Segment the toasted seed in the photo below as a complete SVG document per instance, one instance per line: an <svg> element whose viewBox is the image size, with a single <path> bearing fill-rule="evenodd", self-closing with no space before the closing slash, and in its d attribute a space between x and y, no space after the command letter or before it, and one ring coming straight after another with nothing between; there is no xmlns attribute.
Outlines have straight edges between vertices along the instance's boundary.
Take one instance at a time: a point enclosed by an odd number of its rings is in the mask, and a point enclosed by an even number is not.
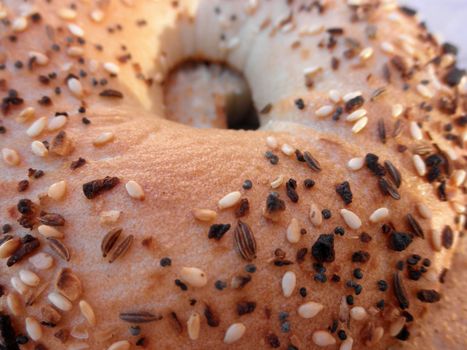
<svg viewBox="0 0 467 350"><path fill-rule="evenodd" d="M378 120L378 133L380 141L384 144L385 142L386 144L386 128L383 117Z"/></svg>
<svg viewBox="0 0 467 350"><path fill-rule="evenodd" d="M24 283L23 283L21 279L15 276L11 278L10 282L12 286L19 294L24 295L29 291L29 287Z"/></svg>
<svg viewBox="0 0 467 350"><path fill-rule="evenodd" d="M406 318L401 316L396 319L390 324L389 331L390 336L394 337L398 335L403 328L406 322Z"/></svg>
<svg viewBox="0 0 467 350"><path fill-rule="evenodd" d="M366 61L373 56L374 52L374 49L371 47L366 47L360 52L359 56L361 61Z"/></svg>
<svg viewBox="0 0 467 350"><path fill-rule="evenodd" d="M432 214L431 210L426 204L422 203L418 203L416 206L416 208L421 217L425 219L430 219L432 218Z"/></svg>
<svg viewBox="0 0 467 350"><path fill-rule="evenodd" d="M15 237L10 239L9 239L4 242L0 245L0 258L2 259L10 257L17 249L20 245L20 241L19 238Z"/></svg>
<svg viewBox="0 0 467 350"><path fill-rule="evenodd" d="M237 226L234 232L234 240L235 248L241 257L247 261L250 261L256 258L256 241L253 233L248 225L242 221L238 220Z"/></svg>
<svg viewBox="0 0 467 350"><path fill-rule="evenodd" d="M44 157L47 156L49 151L48 150L44 144L43 142L39 141L36 140L31 143L31 151L36 155L40 157Z"/></svg>
<svg viewBox="0 0 467 350"><path fill-rule="evenodd" d="M129 350L131 346L131 344L126 340L122 340L114 343L110 346L109 346L107 350Z"/></svg>
<svg viewBox="0 0 467 350"><path fill-rule="evenodd" d="M100 134L93 140L93 145L97 147L102 146L113 141L115 138L115 134L112 132L104 132Z"/></svg>
<svg viewBox="0 0 467 350"><path fill-rule="evenodd" d="M367 115L367 111L364 109L358 109L350 114L346 117L346 121L350 122L354 122L359 120Z"/></svg>
<svg viewBox="0 0 467 350"><path fill-rule="evenodd" d="M127 191L130 196L131 197L140 200L144 200L145 196L144 191L140 184L132 180L131 180L127 182L125 186Z"/></svg>
<svg viewBox="0 0 467 350"><path fill-rule="evenodd" d="M431 232L431 243L434 250L439 252L440 251L442 250L442 234L441 230L437 229L432 229Z"/></svg>
<svg viewBox="0 0 467 350"><path fill-rule="evenodd" d="M206 273L200 269L195 267L183 267L180 274L181 274L181 279L185 282L191 286L196 287L202 287L206 285L208 281L208 279Z"/></svg>
<svg viewBox="0 0 467 350"><path fill-rule="evenodd" d="M311 222L314 227L320 227L323 221L323 218L321 212L317 206L313 201L310 205L309 217Z"/></svg>
<svg viewBox="0 0 467 350"><path fill-rule="evenodd" d="M63 260L68 261L69 261L71 257L68 248L59 240L53 237L47 237L47 242L48 240L49 245Z"/></svg>
<svg viewBox="0 0 467 350"><path fill-rule="evenodd" d="M411 121L410 124L410 132L413 139L419 141L423 139L423 135L422 131L418 125L415 121Z"/></svg>
<svg viewBox="0 0 467 350"><path fill-rule="evenodd" d="M278 146L278 142L277 139L273 136L268 136L266 139L266 143L268 147L274 150L275 148L276 150Z"/></svg>
<svg viewBox="0 0 467 350"><path fill-rule="evenodd" d="M123 229L119 228L115 228L111 230L104 236L104 237L101 243L101 251L103 255L103 257L106 257L110 251L111 251L118 239Z"/></svg>
<svg viewBox="0 0 467 350"><path fill-rule="evenodd" d="M422 228L418 222L411 214L407 214L407 220L409 224L416 236L423 238L424 238L424 233Z"/></svg>
<svg viewBox="0 0 467 350"><path fill-rule="evenodd" d="M340 346L339 350L352 350L353 344L353 338L352 338L349 336L347 336L347 339L342 342Z"/></svg>
<svg viewBox="0 0 467 350"><path fill-rule="evenodd" d="M48 196L53 199L58 200L59 200L63 198L66 192L67 185L66 181L63 180L53 184L49 187L48 192Z"/></svg>
<svg viewBox="0 0 467 350"><path fill-rule="evenodd" d="M360 306L355 306L350 310L350 314L351 318L357 321L360 321L366 319L368 315L365 309L366 308L364 308Z"/></svg>
<svg viewBox="0 0 467 350"><path fill-rule="evenodd" d="M418 84L416 87L417 92L423 97L429 99L433 98L434 97L434 93L425 85L421 84Z"/></svg>
<svg viewBox="0 0 467 350"><path fill-rule="evenodd" d="M48 294L48 299L54 306L63 311L69 311L71 310L73 306L71 302L65 297L61 294L57 292L52 292Z"/></svg>
<svg viewBox="0 0 467 350"><path fill-rule="evenodd" d="M316 110L315 114L319 117L326 117L330 115L334 110L335 107L332 105L325 105Z"/></svg>
<svg viewBox="0 0 467 350"><path fill-rule="evenodd" d="M229 344L231 344L239 340L244 334L246 330L245 324L241 323L235 323L231 325L230 325L225 334L224 339L224 343Z"/></svg>
<svg viewBox="0 0 467 350"><path fill-rule="evenodd" d="M281 150L285 155L290 156L294 154L296 149L288 144L284 144L281 146Z"/></svg>
<svg viewBox="0 0 467 350"><path fill-rule="evenodd" d="M55 227L62 226L64 226L65 222L65 219L60 214L50 213L41 213L39 220L42 224Z"/></svg>
<svg viewBox="0 0 467 350"><path fill-rule="evenodd" d="M193 209L192 213L194 217L198 220L208 222L215 220L217 218L217 214L215 211L207 209L200 209L196 208L198 209Z"/></svg>
<svg viewBox="0 0 467 350"><path fill-rule="evenodd" d="M314 77L324 69L320 66L312 66L314 67L309 67L305 68L303 72L305 77L305 79L311 79Z"/></svg>
<svg viewBox="0 0 467 350"><path fill-rule="evenodd" d="M459 170L455 170L452 176L455 186L460 187L461 187L467 177L467 173L466 171L462 169L457 169Z"/></svg>
<svg viewBox="0 0 467 350"><path fill-rule="evenodd" d="M50 148L50 152L61 156L66 156L72 153L74 149L74 145L73 140L69 137L68 136L65 131L60 131L53 139Z"/></svg>
<svg viewBox="0 0 467 350"><path fill-rule="evenodd" d="M13 31L18 32L23 32L28 26L28 22L26 18L26 17L21 16L14 19L13 20L11 24L11 27Z"/></svg>
<svg viewBox="0 0 467 350"><path fill-rule="evenodd" d="M415 154L414 156L413 154L413 163L416 170L420 177L421 176L425 176L426 174L426 165L424 161L419 155Z"/></svg>
<svg viewBox="0 0 467 350"><path fill-rule="evenodd" d="M390 195L392 198L396 200L400 200L400 195L396 188L387 180L383 177L380 177L378 181L379 186L383 194L388 195Z"/></svg>
<svg viewBox="0 0 467 350"><path fill-rule="evenodd" d="M187 329L189 337L192 340L196 340L199 338L200 326L200 314L196 312L192 312L187 322Z"/></svg>
<svg viewBox="0 0 467 350"><path fill-rule="evenodd" d="M432 148L431 144L423 143L418 143L413 149L413 153L422 156L424 156L428 155L432 152L433 148Z"/></svg>
<svg viewBox="0 0 467 350"><path fill-rule="evenodd" d="M29 262L37 269L42 270L46 270L53 266L53 258L48 254L41 252L29 258Z"/></svg>
<svg viewBox="0 0 467 350"><path fill-rule="evenodd" d="M41 225L37 227L39 233L45 237L63 238L64 237L63 233L56 229L55 227L46 225Z"/></svg>
<svg viewBox="0 0 467 350"><path fill-rule="evenodd" d="M68 88L70 91L74 96L79 98L83 96L84 91L81 83L78 79L74 78L70 78L69 80L68 78L67 84Z"/></svg>
<svg viewBox="0 0 467 350"><path fill-rule="evenodd" d="M271 187L271 188L276 189L281 186L284 180L284 177L281 175L280 175L276 178L270 183Z"/></svg>
<svg viewBox="0 0 467 350"><path fill-rule="evenodd" d="M41 339L43 334L41 325L40 324L35 318L31 317L27 317L25 320L25 324L27 333L29 336L33 341L37 341Z"/></svg>
<svg viewBox="0 0 467 350"><path fill-rule="evenodd" d="M404 109L403 105L399 104L396 104L392 106L392 117L397 118L402 115L403 111L404 113Z"/></svg>
<svg viewBox="0 0 467 350"><path fill-rule="evenodd" d="M342 209L341 208L340 213L347 225L351 228L355 230L361 227L362 223L360 219L356 214L351 211L347 209Z"/></svg>
<svg viewBox="0 0 467 350"><path fill-rule="evenodd" d="M347 167L352 170L355 171L359 170L364 166L365 162L364 158L360 157L356 157L358 158L354 158L350 159L348 163L347 162Z"/></svg>
<svg viewBox="0 0 467 350"><path fill-rule="evenodd" d="M123 321L130 323L138 324L143 323L147 323L157 321L163 319L162 315L157 314L153 314L149 312L143 311L139 312L132 312L120 313L119 318Z"/></svg>
<svg viewBox="0 0 467 350"><path fill-rule="evenodd" d="M316 172L320 172L321 171L321 167L320 164L317 159L315 159L308 151L304 151L306 152L303 152L303 157L305 161L309 168Z"/></svg>
<svg viewBox="0 0 467 350"><path fill-rule="evenodd" d="M79 303L79 306L81 313L86 320L89 324L91 326L95 326L96 324L96 319L94 311L90 304L86 301L82 299Z"/></svg>
<svg viewBox="0 0 467 350"><path fill-rule="evenodd" d="M364 117L360 119L353 125L352 129L352 133L356 134L357 133L358 133L367 125L369 120L368 117Z"/></svg>
<svg viewBox="0 0 467 350"><path fill-rule="evenodd" d="M100 224L103 225L107 225L112 224L117 222L120 217L121 213L121 211L117 210L110 210L108 211L103 211L99 214L100 218Z"/></svg>
<svg viewBox="0 0 467 350"><path fill-rule="evenodd" d="M23 123L24 123L32 119L35 115L35 109L32 107L27 107L21 111L16 119L18 122Z"/></svg>
<svg viewBox="0 0 467 350"><path fill-rule="evenodd" d="M399 303L400 308L404 310L408 308L409 306L409 301L407 297L407 293L401 279L399 272L395 272L393 275L393 288L395 296Z"/></svg>
<svg viewBox="0 0 467 350"><path fill-rule="evenodd" d="M23 314L24 308L23 302L21 298L18 293L14 292L10 292L6 297L6 303L11 313L15 316L20 316Z"/></svg>
<svg viewBox="0 0 467 350"><path fill-rule="evenodd" d="M241 197L241 193L239 191L235 191L226 195L222 198L219 200L218 205L220 209L224 209L229 208L235 205L240 201Z"/></svg>
<svg viewBox="0 0 467 350"><path fill-rule="evenodd" d="M67 298L72 301L77 300L82 293L82 287L81 282L77 276L68 268L63 268L59 272L55 281L55 286L57 290Z"/></svg>
<svg viewBox="0 0 467 350"><path fill-rule="evenodd" d="M287 235L287 240L291 243L298 243L301 237L299 221L295 218L292 218L288 227L286 237Z"/></svg>
<svg viewBox="0 0 467 350"><path fill-rule="evenodd" d="M19 165L20 161L20 157L16 150L8 148L3 148L2 151L2 156L3 160L6 164L11 166L15 166Z"/></svg>
<svg viewBox="0 0 467 350"><path fill-rule="evenodd" d="M290 297L293 293L295 289L296 285L296 275L295 273L291 271L287 271L283 276L281 284L282 286L283 295L286 297Z"/></svg>
<svg viewBox="0 0 467 350"><path fill-rule="evenodd" d="M40 279L38 275L33 272L29 270L28 270L23 269L19 271L19 276L22 282L29 286L34 287L40 284Z"/></svg>
<svg viewBox="0 0 467 350"><path fill-rule="evenodd" d="M370 216L369 220L374 223L383 221L389 217L389 211L387 208L381 207L383 208L376 209Z"/></svg>
<svg viewBox="0 0 467 350"><path fill-rule="evenodd" d="M116 248L113 253L110 259L109 258L109 263L113 262L118 258L122 256L127 252L133 241L134 237L133 235L130 235L124 239Z"/></svg>
<svg viewBox="0 0 467 350"><path fill-rule="evenodd" d="M389 161L385 161L384 164L387 172L390 176L392 181L393 181L397 188L399 188L401 184L402 180L401 174L400 173L398 169Z"/></svg>
<svg viewBox="0 0 467 350"><path fill-rule="evenodd" d="M315 317L319 312L323 310L324 306L322 304L314 302L308 302L299 306L297 311L299 315L303 318L308 319Z"/></svg>
<svg viewBox="0 0 467 350"><path fill-rule="evenodd" d="M312 336L313 342L317 345L321 347L332 345L334 345L336 342L335 338L328 332L327 331L323 331L319 330L321 331L315 331Z"/></svg>

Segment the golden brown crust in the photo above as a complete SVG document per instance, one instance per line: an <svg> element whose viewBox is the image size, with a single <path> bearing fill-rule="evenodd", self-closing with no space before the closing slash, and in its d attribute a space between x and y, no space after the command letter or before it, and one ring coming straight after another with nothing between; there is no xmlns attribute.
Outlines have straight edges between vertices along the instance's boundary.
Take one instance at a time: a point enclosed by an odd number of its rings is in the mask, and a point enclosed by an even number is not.
<svg viewBox="0 0 467 350"><path fill-rule="evenodd" d="M439 280L449 267L461 233L465 228L465 182L454 184L465 168L464 87L447 87L444 78L447 72L456 75L441 48L409 13L375 1L367 6L348 6L345 1L324 1L307 9L294 2L217 1L155 2L103 1L96 5L81 1L73 11L59 12L68 4L38 2L31 6L5 0L5 15L11 25L3 25L1 46L5 66L0 72L4 98L2 124L7 131L0 139L5 160L0 163L1 219L12 226L11 236L23 237L28 230L20 225L19 200L27 198L34 202L21 201L22 226L33 225L30 234L40 240L38 251L53 255L54 266L43 271L26 258L10 267L3 265L0 283L5 288L4 311L12 315L12 301L20 270L33 270L48 287L21 315L12 316L15 329L33 339L38 333L28 316L45 322L40 308L52 303L66 309L68 302L46 297L57 288L53 282L61 268L68 267L82 283L82 292L53 328L42 326L42 338L21 347L29 349L40 343L51 349L64 349L84 342L91 348L125 349L124 340L134 345L144 337L148 348L251 349L293 345L300 349L315 349L320 342L336 342L331 348L342 347L335 327L354 339L354 348L384 349L408 344L390 335L399 317L414 318L397 337L403 338L432 323L430 316L423 317L428 304L421 301L445 295ZM171 68L189 56L225 61L246 75L263 125L259 131L207 130L194 129L164 120L160 81ZM382 171L370 154L377 155L380 166L389 160L401 174L400 198L374 173ZM239 219L249 227L239 226L234 208L219 209L219 200L237 190L249 203L249 212ZM413 154L444 163L436 180L431 183L414 168ZM66 224L44 232L63 232L65 237L47 241L38 226L52 223L41 217L40 211L59 214ZM56 112L67 112L66 126L31 137L41 124L32 122L44 116L50 121ZM362 107L331 100L328 93L335 88L342 96L360 90L365 100ZM359 107L367 110L368 124L355 134L346 116ZM137 316L121 313L152 312L153 323L143 324L137 336L128 333ZM324 306L317 316L306 320L298 314L299 306L310 301ZM305 231L297 244L287 241L287 230L294 217ZM281 285L285 272L294 272L297 282L291 296L285 298ZM80 313L80 300L86 300L95 312L96 325L89 325ZM215 210L217 217L212 223L196 220L192 212L195 208ZM207 238L213 223L232 225L219 240ZM273 146L275 141L304 153L305 163ZM231 345L225 344L236 331L228 326L238 323L245 325L245 335ZM265 211L266 201L281 207L270 193L276 191L284 202L285 210ZM389 216L378 223L369 222L371 214L378 208L388 208ZM370 165L351 171L346 164L354 157L366 158ZM32 140L49 142L48 156L40 157L42 146L32 153ZM36 114L25 123L17 121L21 111L32 105ZM323 112L322 106L344 109L338 121ZM193 335L193 312L201 317L198 340ZM345 204L344 192L346 180L351 185L352 203ZM363 225L351 230L354 220L343 208L356 214ZM114 247L108 231L122 228ZM18 193L18 181L28 178L29 188ZM418 130L413 121L422 124L423 140L415 140ZM270 183L281 175L285 181L274 190ZM452 349L462 348L464 339L454 338ZM28 25L22 32L20 16L24 10ZM392 110L401 103L404 112L394 118ZM387 281L387 291L378 291L378 280ZM331 57L339 57L339 68L331 69ZM454 105L452 115L446 116L447 101ZM252 180L252 190L241 187L246 179ZM299 200L294 204L293 183L294 178ZM304 181L310 178L316 183L307 189ZM354 306L342 301L352 294ZM374 24L379 29L375 38L370 35ZM393 44L396 53L387 53L390 47L382 42ZM383 121L386 134L385 144L381 138ZM327 250L332 236L334 255ZM36 286L28 288L27 294L42 289ZM397 269L398 261L404 261L403 272ZM300 36L302 28L317 25ZM375 306L384 299L384 311ZM459 319L465 319L465 310L459 310ZM431 214L416 207L426 205ZM248 230L255 236L255 250ZM381 186L393 194L383 195ZM110 252L104 260L101 249Z"/></svg>

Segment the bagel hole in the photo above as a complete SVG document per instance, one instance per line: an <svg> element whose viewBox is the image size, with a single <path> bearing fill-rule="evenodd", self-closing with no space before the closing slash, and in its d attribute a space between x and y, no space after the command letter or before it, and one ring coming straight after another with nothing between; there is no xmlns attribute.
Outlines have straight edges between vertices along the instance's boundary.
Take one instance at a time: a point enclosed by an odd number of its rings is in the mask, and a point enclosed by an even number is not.
<svg viewBox="0 0 467 350"><path fill-rule="evenodd" d="M173 68L168 75L164 84L164 101L167 119L184 124L199 128L216 128L240 130L257 130L260 125L258 115L254 106L250 89L242 74L224 64L205 61L190 60L182 63Z"/></svg>

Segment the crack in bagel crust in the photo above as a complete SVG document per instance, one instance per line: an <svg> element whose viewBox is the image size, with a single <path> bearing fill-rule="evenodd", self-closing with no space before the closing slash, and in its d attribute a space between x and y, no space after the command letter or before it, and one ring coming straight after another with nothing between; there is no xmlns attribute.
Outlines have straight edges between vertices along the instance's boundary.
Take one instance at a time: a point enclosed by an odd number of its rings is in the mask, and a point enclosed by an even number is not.
<svg viewBox="0 0 467 350"><path fill-rule="evenodd" d="M465 212L467 77L456 65L456 46L438 41L418 19L415 11L389 0L325 0L311 1L241 0L41 1L4 0L0 5L0 92L2 96L0 123L0 219L3 235L0 239L1 347L9 349L251 349L266 348L317 349L325 346L336 349L464 348L465 310L442 284L461 272L462 260L449 273L455 252L464 246ZM242 73L249 84L261 127L257 131L196 129L164 119L163 82L173 67L192 58L224 63ZM434 321L432 310L441 310L445 324ZM442 311L444 303L454 310Z"/></svg>

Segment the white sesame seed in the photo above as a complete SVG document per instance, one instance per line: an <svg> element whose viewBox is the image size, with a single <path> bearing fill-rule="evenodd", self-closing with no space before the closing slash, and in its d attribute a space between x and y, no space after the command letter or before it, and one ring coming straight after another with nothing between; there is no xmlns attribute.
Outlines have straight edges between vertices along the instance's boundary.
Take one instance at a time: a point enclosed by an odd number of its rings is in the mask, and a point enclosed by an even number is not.
<svg viewBox="0 0 467 350"><path fill-rule="evenodd" d="M54 306L63 311L69 311L71 310L73 306L71 302L65 297L61 294L57 292L52 292L48 294L48 299Z"/></svg>
<svg viewBox="0 0 467 350"><path fill-rule="evenodd" d="M25 324L27 333L29 336L33 341L37 341L41 339L43 334L41 325L40 324L35 318L31 317L27 317L25 320Z"/></svg>
<svg viewBox="0 0 467 350"><path fill-rule="evenodd" d="M368 315L365 309L366 308L364 308L360 306L355 306L350 310L350 314L351 318L357 321L360 321L366 319Z"/></svg>
<svg viewBox="0 0 467 350"><path fill-rule="evenodd" d="M426 204L422 203L418 203L416 206L416 208L421 217L426 219L430 219L432 218L432 214L431 210Z"/></svg>
<svg viewBox="0 0 467 350"><path fill-rule="evenodd" d="M6 164L11 166L15 166L19 165L20 161L20 157L18 153L14 150L9 148L3 148L2 151L2 156L3 160Z"/></svg>
<svg viewBox="0 0 467 350"><path fill-rule="evenodd" d="M362 223L359 217L353 212L347 209L342 209L341 208L340 213L343 218L345 222L350 228L355 230L361 227Z"/></svg>
<svg viewBox="0 0 467 350"><path fill-rule="evenodd" d="M281 146L281 150L285 155L290 156L294 154L295 150L295 148L294 148L288 144L284 144Z"/></svg>
<svg viewBox="0 0 467 350"><path fill-rule="evenodd" d="M39 285L40 281L40 279L38 275L33 272L29 270L28 270L23 269L19 271L19 278L20 278L22 282L31 287L35 287Z"/></svg>
<svg viewBox="0 0 467 350"><path fill-rule="evenodd" d="M46 270L52 267L54 261L52 257L48 254L46 253L40 252L29 258L28 261L37 269L42 270Z"/></svg>
<svg viewBox="0 0 467 350"><path fill-rule="evenodd" d="M439 252L440 251L442 250L442 235L441 230L437 229L432 229L431 232L431 243L434 250Z"/></svg>
<svg viewBox="0 0 467 350"><path fill-rule="evenodd" d="M458 85L458 90L461 95L466 95L467 93L467 77L464 75L462 79L461 79L459 84Z"/></svg>
<svg viewBox="0 0 467 350"><path fill-rule="evenodd" d="M37 227L39 233L45 237L63 238L64 237L63 233L54 227L46 225L39 225L38 228Z"/></svg>
<svg viewBox="0 0 467 350"><path fill-rule="evenodd" d="M334 89L333 89L329 91L329 98L335 103L341 102L340 101L342 97L339 91Z"/></svg>
<svg viewBox="0 0 467 350"><path fill-rule="evenodd" d="M404 112L404 106L400 104L396 104L392 106L392 117L397 118Z"/></svg>
<svg viewBox="0 0 467 350"><path fill-rule="evenodd" d="M115 137L115 136L113 132L104 132L100 134L93 140L93 145L97 147L102 146L113 141Z"/></svg>
<svg viewBox="0 0 467 350"><path fill-rule="evenodd" d="M352 350L353 344L353 338L352 338L349 336L346 337L348 338L344 340L341 344L339 350Z"/></svg>
<svg viewBox="0 0 467 350"><path fill-rule="evenodd" d="M48 155L48 150L44 144L40 141L36 141L38 140L31 142L31 149L34 154L40 157L44 157Z"/></svg>
<svg viewBox="0 0 467 350"><path fill-rule="evenodd" d="M334 110L334 106L330 105L325 105L321 107L315 112L318 117L325 117L330 115Z"/></svg>
<svg viewBox="0 0 467 350"><path fill-rule="evenodd" d="M81 83L78 79L74 78L70 78L69 80L68 78L67 84L68 88L72 94L76 97L82 97L83 93L83 88Z"/></svg>
<svg viewBox="0 0 467 350"><path fill-rule="evenodd" d="M94 9L90 14L91 19L95 22L98 23L99 23L103 20L104 16L104 12L103 11L99 9Z"/></svg>
<svg viewBox="0 0 467 350"><path fill-rule="evenodd" d="M107 62L103 64L103 68L109 73L115 75L117 75L120 71L120 67L116 64L112 62Z"/></svg>
<svg viewBox="0 0 467 350"><path fill-rule="evenodd" d="M423 138L423 134L421 129L415 121L411 121L410 124L410 133L413 139L416 140L422 140Z"/></svg>
<svg viewBox="0 0 467 350"><path fill-rule="evenodd" d="M421 84L418 84L416 87L417 92L423 97L430 99L434 97L434 93L425 85Z"/></svg>
<svg viewBox="0 0 467 350"><path fill-rule="evenodd" d="M345 103L346 103L351 100L359 96L362 96L362 92L360 91L354 91L349 93L348 93L343 96L343 99Z"/></svg>
<svg viewBox="0 0 467 350"><path fill-rule="evenodd" d="M215 220L217 218L217 214L215 211L208 209L194 209L192 212L193 216L198 220L207 222Z"/></svg>
<svg viewBox="0 0 467 350"><path fill-rule="evenodd" d="M414 166L418 174L423 177L424 176L426 175L426 165L424 161L419 154L414 154L412 158Z"/></svg>
<svg viewBox="0 0 467 350"><path fill-rule="evenodd" d="M207 276L204 271L198 268L194 267L183 267L181 271L181 279L188 284L194 287L202 287L206 285L208 280Z"/></svg>
<svg viewBox="0 0 467 350"><path fill-rule="evenodd" d="M20 295L24 295L29 291L29 287L24 283L23 284L22 280L18 277L15 276L10 279L10 282L12 286Z"/></svg>
<svg viewBox="0 0 467 350"><path fill-rule="evenodd" d="M297 311L300 317L307 319L309 319L315 317L319 312L323 310L324 306L322 304L314 302L308 302L299 306Z"/></svg>
<svg viewBox="0 0 467 350"><path fill-rule="evenodd" d="M361 51L359 55L360 59L362 62L366 61L372 57L374 53L374 49L371 47L367 47Z"/></svg>
<svg viewBox="0 0 467 350"><path fill-rule="evenodd" d="M16 119L18 122L23 123L24 123L32 119L35 115L35 109L32 107L26 107L21 111Z"/></svg>
<svg viewBox="0 0 467 350"><path fill-rule="evenodd" d="M218 205L220 209L224 209L229 208L235 205L240 201L241 197L241 193L239 191L235 191L226 195L218 201Z"/></svg>
<svg viewBox="0 0 467 350"><path fill-rule="evenodd" d="M86 301L82 299L79 303L79 306L81 313L86 320L89 324L91 326L95 326L96 324L96 319L94 311L90 304Z"/></svg>
<svg viewBox="0 0 467 350"><path fill-rule="evenodd" d="M79 57L83 55L84 53L84 49L80 47L76 46L72 46L67 49L67 55L71 57Z"/></svg>
<svg viewBox="0 0 467 350"><path fill-rule="evenodd" d="M387 208L383 207L378 209L377 209L370 215L369 220L373 223L381 222L382 221L388 218L389 214L389 210Z"/></svg>
<svg viewBox="0 0 467 350"><path fill-rule="evenodd" d="M455 170L452 176L455 186L459 187L463 185L467 176L467 172L466 171L462 169L457 169L459 170Z"/></svg>
<svg viewBox="0 0 467 350"><path fill-rule="evenodd" d="M364 158L360 157L355 157L357 158L353 158L348 161L347 166L350 170L356 171L359 170L363 167L364 163Z"/></svg>
<svg viewBox="0 0 467 350"><path fill-rule="evenodd" d="M320 24L320 25L305 26L300 29L299 31L299 35L304 36L310 36L318 34L324 31L325 28L324 25Z"/></svg>
<svg viewBox="0 0 467 350"><path fill-rule="evenodd" d="M274 150L275 149L278 147L278 143L277 139L273 136L268 136L266 139L266 143L268 147Z"/></svg>
<svg viewBox="0 0 467 350"><path fill-rule="evenodd" d="M109 346L107 350L130 350L131 344L126 340L120 340L122 341L118 341Z"/></svg>
<svg viewBox="0 0 467 350"><path fill-rule="evenodd" d="M287 229L287 235L286 233L287 240L291 243L297 243L300 241L301 235L300 230L300 226L298 221L296 218L292 218Z"/></svg>
<svg viewBox="0 0 467 350"><path fill-rule="evenodd" d="M325 331L315 331L312 336L313 342L317 345L321 347L332 345L336 343L335 339L329 332Z"/></svg>
<svg viewBox="0 0 467 350"><path fill-rule="evenodd" d="M231 344L239 340L244 334L246 330L245 324L241 323L235 323L231 325L230 325L225 334L224 339L224 343L229 344Z"/></svg>
<svg viewBox="0 0 467 350"><path fill-rule="evenodd" d="M196 340L199 338L201 319L200 314L196 312L192 312L188 320L187 321L187 329L189 337L192 340Z"/></svg>
<svg viewBox="0 0 467 350"><path fill-rule="evenodd" d="M310 205L310 210L309 215L311 223L316 227L320 227L322 223L323 220L322 215L319 209L316 204L312 202Z"/></svg>
<svg viewBox="0 0 467 350"><path fill-rule="evenodd" d="M368 123L369 120L368 117L364 117L360 119L353 125L352 130L352 132L355 134L360 132Z"/></svg>
<svg viewBox="0 0 467 350"><path fill-rule="evenodd" d="M381 48L383 51L384 52L388 54L394 54L395 52L395 48L393 44L389 42L386 41L381 43Z"/></svg>
<svg viewBox="0 0 467 350"><path fill-rule="evenodd" d="M0 258L2 259L10 257L16 250L19 247L20 243L19 238L15 237L14 238L7 240L0 245Z"/></svg>
<svg viewBox="0 0 467 350"><path fill-rule="evenodd" d="M140 200L144 200L145 198L145 194L143 189L140 184L132 180L131 180L127 182L125 186L127 191L130 196L131 197Z"/></svg>
<svg viewBox="0 0 467 350"><path fill-rule="evenodd" d="M398 335L404 326L406 322L406 321L405 317L401 317L403 316L399 317L390 323L389 332L390 336L394 337Z"/></svg>
<svg viewBox="0 0 467 350"><path fill-rule="evenodd" d="M38 52L34 51L30 51L28 54L29 58L30 58L34 59L36 64L43 66L48 64L49 60L49 59L45 54Z"/></svg>
<svg viewBox="0 0 467 350"><path fill-rule="evenodd" d="M303 72L304 72L305 78L312 78L322 71L324 69L320 66L317 66L313 67L309 67L305 68Z"/></svg>
<svg viewBox="0 0 467 350"><path fill-rule="evenodd" d="M79 26L73 23L69 23L71 24L68 24L68 29L70 32L72 34L78 37L83 37L84 35L85 34L83 29Z"/></svg>
<svg viewBox="0 0 467 350"><path fill-rule="evenodd" d="M65 126L66 122L67 124L68 119L67 117L63 115L59 115L50 119L48 123L47 128L50 131L55 131L60 129Z"/></svg>
<svg viewBox="0 0 467 350"><path fill-rule="evenodd" d="M77 14L75 10L68 8L60 8L57 13L60 18L66 20L72 20L76 18Z"/></svg>
<svg viewBox="0 0 467 350"><path fill-rule="evenodd" d="M44 130L47 124L47 120L46 117L41 117L32 123L30 127L27 129L26 133L28 136L33 138L39 136Z"/></svg>
<svg viewBox="0 0 467 350"><path fill-rule="evenodd" d="M350 114L346 117L346 121L351 122L352 122L356 121L366 116L367 115L367 111L364 109L358 109Z"/></svg>
<svg viewBox="0 0 467 350"><path fill-rule="evenodd" d="M466 211L466 206L462 204L457 201L452 200L451 199L450 204L454 210L457 214L464 214ZM463 226L457 225L461 227Z"/></svg>
<svg viewBox="0 0 467 350"><path fill-rule="evenodd" d="M48 196L52 198L52 199L59 200L63 198L66 192L67 185L65 180L53 184L49 187L48 192Z"/></svg>
<svg viewBox="0 0 467 350"><path fill-rule="evenodd" d="M271 187L271 188L276 189L281 186L284 180L284 177L281 175L280 175L276 178L270 183Z"/></svg>
<svg viewBox="0 0 467 350"><path fill-rule="evenodd" d="M295 289L296 285L296 275L295 273L291 271L287 271L283 276L281 284L282 286L283 295L286 297L290 297Z"/></svg>
<svg viewBox="0 0 467 350"><path fill-rule="evenodd" d="M28 26L28 22L26 18L24 17L16 17L12 22L12 26L13 31L17 32L21 32L25 30Z"/></svg>
<svg viewBox="0 0 467 350"><path fill-rule="evenodd" d="M11 313L15 316L19 316L23 314L24 308L23 303L20 296L15 292L10 292L6 297L6 303Z"/></svg>

